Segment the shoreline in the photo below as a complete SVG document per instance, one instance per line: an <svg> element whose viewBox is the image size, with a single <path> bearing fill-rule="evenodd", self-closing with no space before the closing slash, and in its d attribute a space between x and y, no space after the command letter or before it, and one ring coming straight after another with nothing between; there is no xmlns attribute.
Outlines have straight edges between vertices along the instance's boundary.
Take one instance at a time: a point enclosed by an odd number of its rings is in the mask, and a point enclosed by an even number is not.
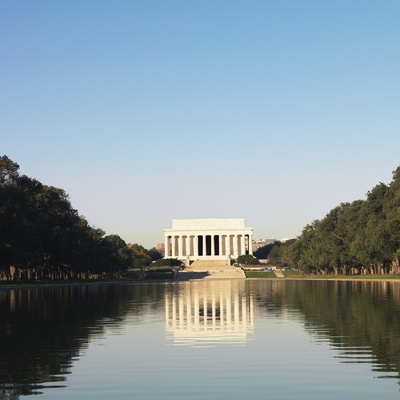
<svg viewBox="0 0 400 400"><path fill-rule="evenodd" d="M178 281L166 279L162 279L158 280L154 279L155 280L126 280L104 281L72 282L46 282L33 284L27 283L15 283L0 285L0 290L24 289L47 288L64 287L87 286L114 285L124 285L158 283L178 283L184 281ZM369 278L352 276L353 277L329 276L319 277L284 277L280 278L274 277L253 277L245 278L242 280L255 281L332 281L367 282L396 282L400 283L400 276L396 278L389 278L385 277L381 278L377 277L373 277ZM189 281L200 281L204 279L192 279Z"/></svg>
<svg viewBox="0 0 400 400"><path fill-rule="evenodd" d="M285 281L338 281L361 282L400 282L400 278L374 278L356 278L326 277L313 277L315 278L309 277L300 278L288 277L282 278L246 278L246 280L262 280Z"/></svg>
<svg viewBox="0 0 400 400"><path fill-rule="evenodd" d="M77 282L70 282L66 283L60 281L60 283L54 282L47 282L32 284L28 283L24 283L18 284L20 283L8 284L0 284L0 291L4 289L5 290L18 289L28 289L43 288L50 287L48 288L61 287L86 286L112 285L119 285L130 284L138 282L138 283L142 283L144 281L131 280L133 281L125 280L117 280L113 281L99 281Z"/></svg>

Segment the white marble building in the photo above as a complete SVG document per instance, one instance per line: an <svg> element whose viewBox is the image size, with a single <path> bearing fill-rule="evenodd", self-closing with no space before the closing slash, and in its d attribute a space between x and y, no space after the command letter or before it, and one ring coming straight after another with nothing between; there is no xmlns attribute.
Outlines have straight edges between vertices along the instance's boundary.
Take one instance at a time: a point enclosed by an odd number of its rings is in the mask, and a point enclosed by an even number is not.
<svg viewBox="0 0 400 400"><path fill-rule="evenodd" d="M172 229L164 229L165 254L165 258L177 258L183 260L224 260L232 258L236 258L240 255L248 254L252 254L252 236L253 228L246 228L244 219L187 219L183 220L172 220Z"/></svg>

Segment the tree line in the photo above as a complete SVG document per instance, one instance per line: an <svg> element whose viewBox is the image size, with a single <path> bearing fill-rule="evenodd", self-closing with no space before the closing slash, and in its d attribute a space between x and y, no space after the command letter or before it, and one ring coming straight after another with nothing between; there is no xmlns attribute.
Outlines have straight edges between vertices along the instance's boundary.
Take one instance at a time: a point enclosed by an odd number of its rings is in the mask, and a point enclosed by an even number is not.
<svg viewBox="0 0 400 400"><path fill-rule="evenodd" d="M65 191L55 187L45 185L35 179L19 174L19 165L5 155L0 157L0 279L7 280L36 279L65 279L113 277L130 268L140 268L149 264L154 260L161 258L161 254L154 248L149 250L138 244L127 244L118 234L106 235L103 230L90 226L87 220L73 208Z"/></svg>
<svg viewBox="0 0 400 400"><path fill-rule="evenodd" d="M323 219L314 221L305 227L299 237L284 243L275 243L268 256L271 263L278 266L295 268L306 273L331 274L400 274L400 165L393 173L393 179L388 185L380 183L367 193L365 200L357 200L351 203L342 203L330 211Z"/></svg>

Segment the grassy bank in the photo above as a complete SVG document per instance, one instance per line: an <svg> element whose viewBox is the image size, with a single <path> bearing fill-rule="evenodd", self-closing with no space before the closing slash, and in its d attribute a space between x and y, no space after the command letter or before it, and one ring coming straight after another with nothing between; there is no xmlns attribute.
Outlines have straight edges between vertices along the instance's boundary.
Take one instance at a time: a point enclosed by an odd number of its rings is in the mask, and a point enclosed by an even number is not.
<svg viewBox="0 0 400 400"><path fill-rule="evenodd" d="M85 285L118 284L124 284L137 282L174 280L174 270L167 268L162 268L147 271L145 279L139 279L140 271L131 271L122 278L89 280L82 279L60 280L32 280L10 281L0 281L0 289L45 287ZM302 274L292 271L286 271L283 278L278 278L273 272L267 271L245 271L246 278L251 279L284 280L328 280L369 281L400 281L400 275L391 275L387 274L379 275L310 275Z"/></svg>
<svg viewBox="0 0 400 400"><path fill-rule="evenodd" d="M275 279L279 280L290 279L307 280L311 279L320 280L400 280L400 275L389 274L375 275L314 275L300 274L297 272L292 271L284 272L284 278L277 278L273 272L255 271L245 272L246 278L261 279Z"/></svg>
<svg viewBox="0 0 400 400"><path fill-rule="evenodd" d="M175 272L172 268L162 267L160 268L153 268L146 271L136 270L131 270L124 273L122 277L117 278L95 279L86 279L50 280L29 280L7 281L0 281L0 288L12 288L14 287L29 288L45 286L62 286L85 285L112 284L119 284L136 282L173 280Z"/></svg>
<svg viewBox="0 0 400 400"><path fill-rule="evenodd" d="M55 285L70 285L79 284L83 285L88 284L115 283L121 283L135 281L139 279L140 275L140 270L136 271L130 271L118 277L93 278L81 279L72 278L68 279L34 279L4 280L0 280L0 287L11 286L32 286Z"/></svg>
<svg viewBox="0 0 400 400"><path fill-rule="evenodd" d="M159 268L157 269L151 269L146 272L145 280L173 280L174 278L175 273L173 269L169 268Z"/></svg>

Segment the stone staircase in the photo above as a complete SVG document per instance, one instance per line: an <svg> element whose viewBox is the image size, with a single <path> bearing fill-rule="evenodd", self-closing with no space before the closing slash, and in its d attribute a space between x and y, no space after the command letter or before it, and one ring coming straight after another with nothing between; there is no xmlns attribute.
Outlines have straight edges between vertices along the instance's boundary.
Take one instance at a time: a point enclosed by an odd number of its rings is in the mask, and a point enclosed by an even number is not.
<svg viewBox="0 0 400 400"><path fill-rule="evenodd" d="M274 272L276 276L276 277L280 278L284 278L284 274L283 274L282 270L277 268L277 269L274 270Z"/></svg>
<svg viewBox="0 0 400 400"><path fill-rule="evenodd" d="M204 268L211 269L219 269L227 267L231 267L228 260L196 260L191 264L189 268L194 270L197 269L206 269Z"/></svg>
<svg viewBox="0 0 400 400"><path fill-rule="evenodd" d="M175 280L182 281L200 279L244 279L245 275L243 271L239 268L231 266L228 260L196 260L188 267L183 271L179 272Z"/></svg>

